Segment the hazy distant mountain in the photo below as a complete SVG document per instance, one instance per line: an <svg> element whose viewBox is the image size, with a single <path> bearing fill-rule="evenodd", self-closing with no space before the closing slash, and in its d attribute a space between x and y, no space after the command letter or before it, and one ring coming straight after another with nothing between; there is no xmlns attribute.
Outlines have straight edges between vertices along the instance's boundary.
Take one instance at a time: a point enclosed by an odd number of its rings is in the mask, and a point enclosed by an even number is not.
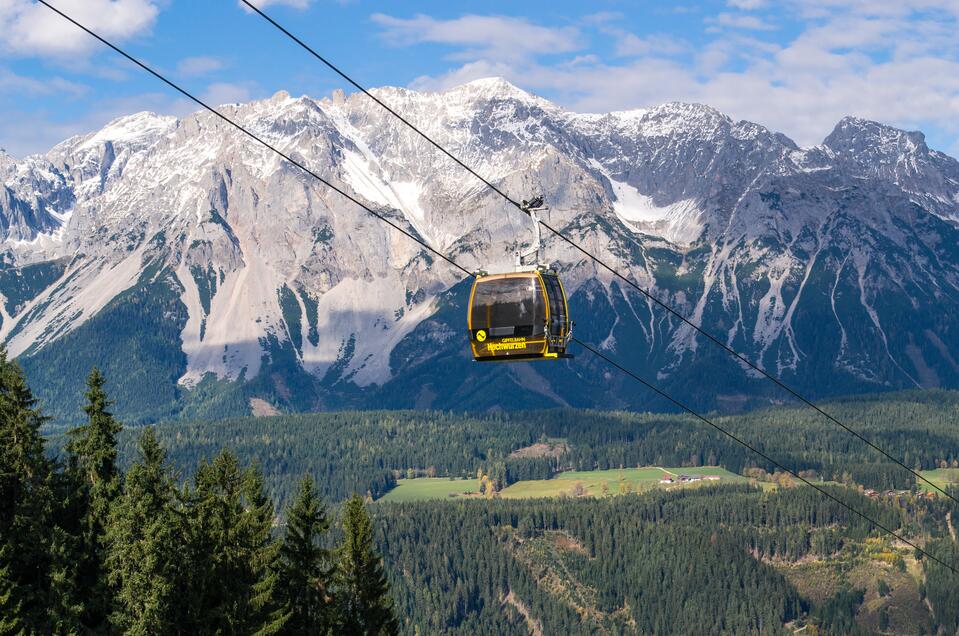
<svg viewBox="0 0 959 636"><path fill-rule="evenodd" d="M521 408L558 404L635 407L655 406L645 389L609 372L585 353L571 362L485 366L470 362L465 332L466 283L445 263L208 113L176 119L143 112L116 120L97 132L65 140L45 155L16 160L0 153L1 334L55 413L71 410L80 393L79 378L94 362L104 368L113 384L121 414L134 419L247 412L254 396L285 410L354 407ZM749 122L736 122L706 105L671 103L648 110L595 115L571 113L500 80L486 78L439 94L384 87L377 95L517 200L541 192L552 207L549 222L772 372L814 396L920 386L959 386L959 162L924 145L923 135L853 118L843 119L819 147L801 149L786 137ZM280 93L268 100L222 107L224 113L377 208L468 268L510 263L512 251L531 237L529 221L362 95L319 100ZM547 239L547 254L565 274L578 334L695 404L724 407L781 395L563 243Z"/></svg>

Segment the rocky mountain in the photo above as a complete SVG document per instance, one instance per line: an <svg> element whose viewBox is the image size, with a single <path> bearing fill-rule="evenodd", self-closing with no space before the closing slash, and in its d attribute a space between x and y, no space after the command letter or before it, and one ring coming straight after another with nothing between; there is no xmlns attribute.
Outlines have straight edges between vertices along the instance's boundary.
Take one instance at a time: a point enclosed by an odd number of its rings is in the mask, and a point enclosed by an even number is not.
<svg viewBox="0 0 959 636"><path fill-rule="evenodd" d="M21 161L0 153L0 333L11 355L18 356L53 414L74 413L82 391L80 377L95 363L112 379L118 411L131 420L247 413L251 405L298 410L355 407L528 408L558 405L646 408L661 406L642 388L615 374L585 353L569 362L489 366L469 361L464 319L469 283L443 261L206 112L179 119L140 112ZM545 194L551 224L764 367L813 397L921 386L959 386L959 162L926 146L923 135L853 118L843 119L819 147L800 148L785 136L697 104L668 103L653 109L600 114L574 114L499 79L485 79L436 94L383 87L377 95L514 198ZM469 268L510 264L514 250L531 240L531 222L361 94L317 100L280 93L266 100L220 107L224 113ZM564 274L578 334L683 398L705 408L732 408L785 396L562 242L547 236L546 254Z"/></svg>

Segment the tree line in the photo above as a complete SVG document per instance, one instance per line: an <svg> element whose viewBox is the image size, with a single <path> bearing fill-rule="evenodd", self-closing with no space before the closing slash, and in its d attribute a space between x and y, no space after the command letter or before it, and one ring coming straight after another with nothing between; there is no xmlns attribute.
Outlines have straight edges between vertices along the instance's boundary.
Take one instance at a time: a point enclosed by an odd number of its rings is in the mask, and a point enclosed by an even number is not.
<svg viewBox="0 0 959 636"><path fill-rule="evenodd" d="M398 477L430 475L473 478L479 469L501 488L520 480L545 479L565 470L590 470L653 465L668 466L720 465L738 474L751 470L776 471L747 449L705 425L679 415L565 409L495 414L476 414L435 411L352 411L162 423L155 428L175 467L191 475L205 458L227 447L244 461L262 465L268 490L280 507L290 505L301 474L312 473L321 495L340 501L354 492L369 493L375 500L394 487ZM909 471L878 456L875 451L816 414L791 407L720 418L723 426L788 467L814 478L858 485L879 490L915 488L915 477ZM959 433L954 424L954 414L959 405L959 393L936 391L934 396L908 393L828 404L829 411L915 469L959 466ZM511 453L537 442L564 439L565 451L554 456L530 457ZM121 459L136 455L135 432L120 435ZM61 446L67 441L62 435L55 443Z"/></svg>
<svg viewBox="0 0 959 636"><path fill-rule="evenodd" d="M338 530L311 477L302 477L281 525L259 467L242 465L228 450L198 463L191 479L185 480L171 468L166 451L151 428L143 429L136 442L136 458L123 470L119 467L117 438L123 428L111 413L103 376L95 367L87 379L85 421L67 432L60 457L49 457L41 432L46 420L18 365L0 351L0 635L53 634L396 634L399 628L388 583L374 540L373 524L360 497L354 495L342 506Z"/></svg>

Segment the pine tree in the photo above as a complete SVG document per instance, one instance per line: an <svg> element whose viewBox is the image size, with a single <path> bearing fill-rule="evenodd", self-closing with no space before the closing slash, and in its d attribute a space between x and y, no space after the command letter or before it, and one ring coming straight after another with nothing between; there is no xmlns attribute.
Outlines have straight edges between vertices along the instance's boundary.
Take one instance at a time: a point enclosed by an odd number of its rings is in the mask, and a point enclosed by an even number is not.
<svg viewBox="0 0 959 636"><path fill-rule="evenodd" d="M284 624L284 617L277 607L277 584L279 579L276 566L281 544L272 537L272 527L275 514L272 501L265 495L262 474L258 467L254 466L246 471L244 482L244 490L247 506L242 519L242 525L248 545L250 599L247 616L244 617L246 630L259 636L265 636L278 633Z"/></svg>
<svg viewBox="0 0 959 636"><path fill-rule="evenodd" d="M210 463L202 463L196 473L194 491L189 494L189 561L191 568L189 599L191 604L185 631L201 633L270 633L278 630L274 593L276 584L275 566L278 544L271 537L273 514L272 502L263 494L262 478L258 469L241 470L234 455L225 450Z"/></svg>
<svg viewBox="0 0 959 636"><path fill-rule="evenodd" d="M79 540L76 575L77 591L84 600L84 622L89 628L96 629L105 625L111 610L112 593L108 586L105 567L106 549L106 529L111 507L119 494L120 476L116 465L117 453L117 436L122 427L108 410L111 404L104 390L105 379L95 366L88 377L86 397L88 402L84 408L88 422L69 431L69 440L65 447L70 462L69 470L76 483L77 500L71 506L75 514Z"/></svg>
<svg viewBox="0 0 959 636"><path fill-rule="evenodd" d="M3 611L0 633L41 632L49 631L48 608L52 602L50 544L55 502L51 484L53 467L45 455L40 428L45 421L18 365L7 360L5 349L0 348L0 607Z"/></svg>
<svg viewBox="0 0 959 636"><path fill-rule="evenodd" d="M109 583L116 591L116 604L110 621L118 631L129 634L174 634L178 618L180 586L185 554L182 545L182 520L176 505L176 491L173 477L166 463L166 453L157 440L153 428L147 428L139 439L140 460L127 471L121 494L109 518L106 565Z"/></svg>
<svg viewBox="0 0 959 636"><path fill-rule="evenodd" d="M284 622L282 633L287 634L324 634L333 627L332 582L334 571L331 552L320 544L322 537L329 531L330 523L325 510L314 489L314 483L311 477L305 476L302 480L295 500L288 513L286 532L280 549L278 594L281 605L279 614Z"/></svg>
<svg viewBox="0 0 959 636"><path fill-rule="evenodd" d="M375 549L372 523L361 498L355 494L344 506L342 523L344 535L343 543L339 550L338 574L339 586L338 592L340 620L339 633L360 636L375 636L398 634L398 623L394 613L389 587L378 555Z"/></svg>

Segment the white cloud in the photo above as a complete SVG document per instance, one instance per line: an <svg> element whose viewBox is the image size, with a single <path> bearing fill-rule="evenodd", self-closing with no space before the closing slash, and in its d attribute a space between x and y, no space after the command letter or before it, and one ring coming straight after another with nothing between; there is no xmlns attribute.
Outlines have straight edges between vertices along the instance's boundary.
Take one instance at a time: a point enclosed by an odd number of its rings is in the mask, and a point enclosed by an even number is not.
<svg viewBox="0 0 959 636"><path fill-rule="evenodd" d="M10 95L52 95L57 94L75 98L88 94L90 87L58 77L46 78L42 80L19 75L5 68L0 68L0 92Z"/></svg>
<svg viewBox="0 0 959 636"><path fill-rule="evenodd" d="M29 110L16 107L9 107L0 112L0 146L13 156L20 157L35 153L44 153L58 143L75 135L96 131L115 118L143 111L151 111L163 114L183 116L200 108L186 99L178 99L166 93L145 93L131 96L97 101L81 116L66 118L60 118L42 109Z"/></svg>
<svg viewBox="0 0 959 636"><path fill-rule="evenodd" d="M665 33L654 33L641 36L620 27L614 24L625 16L621 14L606 12L587 16L579 22L594 25L601 34L608 36L615 42L614 50L617 57L629 57L655 55L670 56L686 52L690 49L689 45L684 41Z"/></svg>
<svg viewBox="0 0 959 636"><path fill-rule="evenodd" d="M43 5L27 0L0 0L0 46L13 54L34 55L48 55L64 58L71 55L82 54L102 45L89 35ZM152 27L159 12L158 2L154 0L57 0L51 4L105 38L120 41L148 32Z"/></svg>
<svg viewBox="0 0 959 636"><path fill-rule="evenodd" d="M686 44L667 35L659 34L642 37L638 36L633 33L620 33L617 39L615 50L618 57L647 56L651 55L668 56L683 52L688 48Z"/></svg>
<svg viewBox="0 0 959 636"><path fill-rule="evenodd" d="M398 18L382 14L375 14L370 18L383 28L382 36L390 43L399 46L423 43L440 44L467 48L454 57L458 59L478 58L496 61L517 61L543 54L553 54L573 52L583 47L579 31L573 27L552 28L535 25L525 19L505 16L491 16L469 15L450 20L440 20L421 14L409 19Z"/></svg>
<svg viewBox="0 0 959 636"><path fill-rule="evenodd" d="M200 97L206 103L214 107L218 105L239 103L243 102L250 101L257 90L255 84L247 82L243 83L236 83L220 82L209 85Z"/></svg>
<svg viewBox="0 0 959 636"><path fill-rule="evenodd" d="M603 25L620 20L625 16L621 12L609 11L601 11L599 12L584 16L579 19L579 22L586 24L590 24Z"/></svg>
<svg viewBox="0 0 959 636"><path fill-rule="evenodd" d="M743 10L755 10L761 8L766 4L765 0L727 0L727 5L731 7Z"/></svg>
<svg viewBox="0 0 959 636"><path fill-rule="evenodd" d="M201 106L190 100L168 92L149 92L123 97L115 97L94 101L81 116L63 118L42 109L30 110L14 104L0 104L0 146L15 157L23 157L29 154L46 152L56 144L74 135L96 131L115 118L149 110L158 114L182 117L201 110ZM198 97L213 107L265 97L264 92L255 82L238 83L211 83ZM0 91L3 91L8 81L16 82L15 87L19 90L27 89L38 95L53 94L27 78L8 79L11 75L0 70ZM64 91L87 89L64 87ZM30 83L22 84L25 79Z"/></svg>
<svg viewBox="0 0 959 636"><path fill-rule="evenodd" d="M800 27L794 36L768 30L769 22L743 22L740 18L759 18L736 14L722 20L728 28L717 31L691 57L664 45L656 46L654 36L630 34L615 28L615 15L592 21L595 37L615 36L614 53L629 58L619 63L582 54L555 61L538 54L558 48L528 47L521 56L506 55L497 43L484 48L477 38L453 37L449 23L419 16L416 29L398 30L394 22L380 19L397 45L440 41L459 47L454 57L463 62L440 75L417 77L411 87L441 89L484 76L499 75L577 111L596 112L651 106L674 100L701 102L717 107L736 119L748 119L785 133L804 146L819 143L843 116L851 114L933 134L933 146L955 152L959 128L959 0L879 0L851 3L839 0L789 0L775 17L788 19ZM761 3L737 1L736 8L762 9ZM572 48L587 36L580 33L566 42Z"/></svg>
<svg viewBox="0 0 959 636"><path fill-rule="evenodd" d="M224 64L220 59L208 56L197 56L182 59L178 62L176 70L179 75L194 76L205 75L214 72L223 68Z"/></svg>
<svg viewBox="0 0 959 636"><path fill-rule="evenodd" d="M725 13L721 13L714 19L710 19L709 21L719 26L732 28L761 31L766 30L776 30L776 26L754 15L749 15Z"/></svg>

